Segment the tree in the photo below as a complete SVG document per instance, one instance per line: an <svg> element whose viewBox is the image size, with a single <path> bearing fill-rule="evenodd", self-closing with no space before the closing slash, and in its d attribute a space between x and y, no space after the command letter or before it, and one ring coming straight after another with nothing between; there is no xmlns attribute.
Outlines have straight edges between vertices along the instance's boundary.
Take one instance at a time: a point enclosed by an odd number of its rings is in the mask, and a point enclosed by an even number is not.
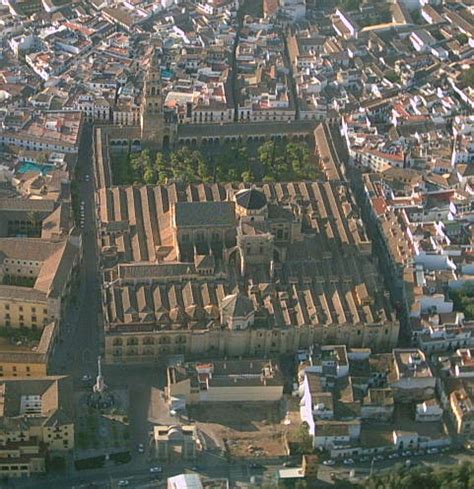
<svg viewBox="0 0 474 489"><path fill-rule="evenodd" d="M57 471L61 471L65 470L66 466L66 461L64 457L56 456L55 456L48 460L48 469L50 470Z"/></svg>
<svg viewBox="0 0 474 489"><path fill-rule="evenodd" d="M215 172L215 180L222 182L229 182L238 181L242 179L242 173L250 171L249 164L249 160L247 148L239 143L229 146L216 157Z"/></svg>
<svg viewBox="0 0 474 489"><path fill-rule="evenodd" d="M474 463L466 462L459 466L434 470L429 467L424 467L409 469L402 466L395 467L388 473L371 477L364 485L365 489L408 489L417 488L444 489L466 489L473 487L474 477Z"/></svg>
<svg viewBox="0 0 474 489"><path fill-rule="evenodd" d="M293 173L292 177L298 179L313 179L316 175L316 166L311 160L311 158L308 146L304 144L289 143L286 147L286 157L288 160Z"/></svg>
<svg viewBox="0 0 474 489"><path fill-rule="evenodd" d="M309 486L308 485L307 481L303 479L304 480L299 480L295 483L294 488L297 489L308 489Z"/></svg>
<svg viewBox="0 0 474 489"><path fill-rule="evenodd" d="M40 164L44 164L48 163L48 158L46 153L40 153L36 159L37 163Z"/></svg>
<svg viewBox="0 0 474 489"><path fill-rule="evenodd" d="M188 183L192 183L198 181L208 182L211 181L211 173L209 164L198 150L191 151L189 147L183 147L172 153L170 160L172 174L175 179L184 181Z"/></svg>
<svg viewBox="0 0 474 489"><path fill-rule="evenodd" d="M157 175L159 184L165 184L167 181L169 177L169 168L167 163L162 153L158 152L156 155L155 160L155 168Z"/></svg>
<svg viewBox="0 0 474 489"><path fill-rule="evenodd" d="M462 45L464 45L468 43L469 39L467 35L463 33L459 33L456 37L456 40Z"/></svg>
<svg viewBox="0 0 474 489"><path fill-rule="evenodd" d="M361 2L361 0L337 0L337 6L342 8L343 9L351 11L354 10L358 10L360 6Z"/></svg>
<svg viewBox="0 0 474 489"><path fill-rule="evenodd" d="M393 70L391 70L386 73L385 74L385 78L391 82L394 83L398 83L400 82L400 78L398 74Z"/></svg>
<svg viewBox="0 0 474 489"><path fill-rule="evenodd" d="M298 452L302 454L307 454L312 452L313 448L312 438L308 431L308 426L306 422L303 422L298 428L294 435L295 440L299 445Z"/></svg>
<svg viewBox="0 0 474 489"><path fill-rule="evenodd" d="M154 184L156 181L156 175L154 170L150 167L146 167L144 171L143 178L145 184Z"/></svg>
<svg viewBox="0 0 474 489"><path fill-rule="evenodd" d="M276 150L274 141L268 141L261 145L258 149L258 158L261 163L266 170L272 168L274 163L275 155Z"/></svg>
<svg viewBox="0 0 474 489"><path fill-rule="evenodd" d="M142 182L144 178L144 174L146 169L152 167L151 160L150 151L147 149L136 153L132 153L130 157L130 165L133 171L135 181Z"/></svg>
<svg viewBox="0 0 474 489"><path fill-rule="evenodd" d="M252 175L251 171L248 170L243 172L242 171L241 178L244 183L250 183L254 181L253 175Z"/></svg>
<svg viewBox="0 0 474 489"><path fill-rule="evenodd" d="M197 172L199 179L203 182L210 182L212 178L211 177L211 173L208 162L207 162L199 151L194 151L192 155L193 162L197 167Z"/></svg>
<svg viewBox="0 0 474 489"><path fill-rule="evenodd" d="M454 309L464 312L466 320L474 319L474 285L467 283L459 289L451 290L450 295L454 303Z"/></svg>
<svg viewBox="0 0 474 489"><path fill-rule="evenodd" d="M467 86L474 86L474 67L472 67L467 70L466 70L462 73L461 78L462 82Z"/></svg>

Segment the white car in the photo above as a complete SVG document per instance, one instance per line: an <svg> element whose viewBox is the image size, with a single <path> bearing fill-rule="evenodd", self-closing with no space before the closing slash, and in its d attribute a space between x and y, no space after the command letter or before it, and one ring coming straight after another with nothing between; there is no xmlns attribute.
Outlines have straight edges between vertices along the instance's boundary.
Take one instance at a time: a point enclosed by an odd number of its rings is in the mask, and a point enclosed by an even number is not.
<svg viewBox="0 0 474 489"><path fill-rule="evenodd" d="M336 465L335 464L336 462L334 460L330 459L329 460L325 460L323 461L323 465L330 466Z"/></svg>
<svg viewBox="0 0 474 489"><path fill-rule="evenodd" d="M126 480L119 480L118 482L118 486L121 487L125 487L129 485L129 481L125 479Z"/></svg>
<svg viewBox="0 0 474 489"><path fill-rule="evenodd" d="M353 459L352 459L348 458L350 459L345 459L343 462L344 465L353 465L354 463Z"/></svg>
<svg viewBox="0 0 474 489"><path fill-rule="evenodd" d="M145 449L144 450L144 446L141 442L139 445L138 443L138 449L137 447L138 453L144 453Z"/></svg>
<svg viewBox="0 0 474 489"><path fill-rule="evenodd" d="M159 466L154 466L156 467L152 467L149 469L150 473L161 473L163 469Z"/></svg>

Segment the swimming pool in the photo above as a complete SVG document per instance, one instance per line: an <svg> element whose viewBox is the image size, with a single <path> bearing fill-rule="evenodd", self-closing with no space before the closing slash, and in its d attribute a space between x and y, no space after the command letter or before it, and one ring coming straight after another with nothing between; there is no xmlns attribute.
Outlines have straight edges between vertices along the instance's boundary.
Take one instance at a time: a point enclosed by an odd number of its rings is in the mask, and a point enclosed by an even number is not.
<svg viewBox="0 0 474 489"><path fill-rule="evenodd" d="M41 172L42 174L46 174L48 173L54 169L54 165L40 164L28 162L26 162L21 164L18 168L18 173L23 174L29 172Z"/></svg>

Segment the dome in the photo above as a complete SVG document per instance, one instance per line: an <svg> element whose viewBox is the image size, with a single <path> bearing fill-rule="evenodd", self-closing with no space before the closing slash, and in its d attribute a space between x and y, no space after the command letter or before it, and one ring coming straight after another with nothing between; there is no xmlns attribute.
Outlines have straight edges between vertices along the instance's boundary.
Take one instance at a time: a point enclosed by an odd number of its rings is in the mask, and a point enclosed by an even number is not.
<svg viewBox="0 0 474 489"><path fill-rule="evenodd" d="M254 188L244 189L238 192L235 196L236 203L240 206L248 210L259 210L263 208L267 205L267 200L265 194L261 191Z"/></svg>

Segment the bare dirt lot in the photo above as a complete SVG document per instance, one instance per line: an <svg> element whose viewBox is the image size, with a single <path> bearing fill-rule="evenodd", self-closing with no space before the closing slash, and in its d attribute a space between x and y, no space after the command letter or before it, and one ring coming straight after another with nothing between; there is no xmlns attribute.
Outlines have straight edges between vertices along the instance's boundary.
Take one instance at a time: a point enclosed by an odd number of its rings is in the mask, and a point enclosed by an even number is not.
<svg viewBox="0 0 474 489"><path fill-rule="evenodd" d="M284 423L286 416L286 403L256 402L239 404L235 403L209 403L188 407L188 416L196 422L200 431L203 435L209 448L219 448L226 451L229 456L241 458L272 457L285 455L285 434L291 427Z"/></svg>

